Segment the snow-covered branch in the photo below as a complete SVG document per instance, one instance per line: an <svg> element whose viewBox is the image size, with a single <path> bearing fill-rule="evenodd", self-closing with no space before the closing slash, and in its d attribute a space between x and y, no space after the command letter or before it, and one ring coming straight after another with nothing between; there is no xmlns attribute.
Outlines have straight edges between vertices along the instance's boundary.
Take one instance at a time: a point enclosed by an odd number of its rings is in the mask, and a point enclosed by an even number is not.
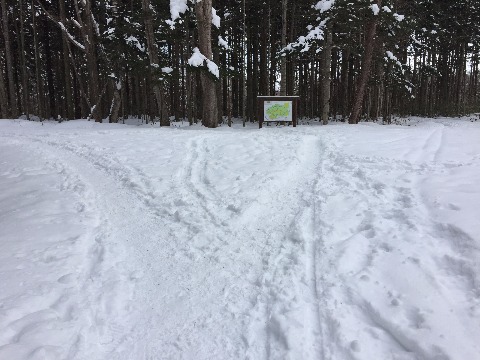
<svg viewBox="0 0 480 360"><path fill-rule="evenodd" d="M85 46L76 40L74 37L68 30L65 26L59 19L52 15L48 12L40 1L41 0L37 0L37 3L47 17L48 18L57 25L66 36L69 41L78 48L82 50L83 51L85 51Z"/></svg>
<svg viewBox="0 0 480 360"><path fill-rule="evenodd" d="M215 76L217 78L219 78L219 69L217 64L210 60L202 54L198 48L194 48L192 56L189 58L188 63L190 66L197 67L202 67L206 63L207 68L209 72Z"/></svg>

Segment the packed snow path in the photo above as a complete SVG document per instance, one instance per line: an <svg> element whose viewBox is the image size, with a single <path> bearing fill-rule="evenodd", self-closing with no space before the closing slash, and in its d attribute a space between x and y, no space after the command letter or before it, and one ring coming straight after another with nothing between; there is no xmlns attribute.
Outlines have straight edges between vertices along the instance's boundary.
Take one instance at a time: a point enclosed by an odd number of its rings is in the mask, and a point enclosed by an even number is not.
<svg viewBox="0 0 480 360"><path fill-rule="evenodd" d="M480 223L478 219L480 164L480 124L464 119L411 122L411 126L383 126L375 125L247 129L158 129L74 121L61 124L3 120L0 124L0 359L321 359L471 360L480 359Z"/></svg>

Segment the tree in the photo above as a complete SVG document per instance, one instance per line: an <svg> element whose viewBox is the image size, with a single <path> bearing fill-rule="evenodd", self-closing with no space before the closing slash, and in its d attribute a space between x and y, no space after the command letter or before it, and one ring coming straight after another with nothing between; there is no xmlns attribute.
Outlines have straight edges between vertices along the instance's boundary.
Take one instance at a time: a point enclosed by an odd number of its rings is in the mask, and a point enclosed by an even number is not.
<svg viewBox="0 0 480 360"><path fill-rule="evenodd" d="M274 95L278 90L290 94L300 95L299 116L318 119L325 123L330 119L354 122L383 118L384 123L390 123L393 114L430 116L463 114L480 111L480 83L480 9L474 1L336 0L259 1L249 0L169 0L101 0L30 0L14 1L0 0L0 115L4 118L33 113L44 118L61 116L66 119L92 117L97 121L107 117L112 123L128 116L138 117L148 122L159 117L161 125L168 126L171 115L178 119L187 117L192 123L201 118L205 126L215 127L222 116L228 114L245 122L256 120L256 96Z"/></svg>
<svg viewBox="0 0 480 360"><path fill-rule="evenodd" d="M364 52L360 77L355 94L352 110L349 119L349 124L356 124L359 122L362 105L364 99L366 86L371 72L372 64L378 20L378 13L382 4L382 0L376 0L376 7L372 5L373 17L368 22L365 33L364 39Z"/></svg>
<svg viewBox="0 0 480 360"><path fill-rule="evenodd" d="M212 14L212 0L203 0L196 3L195 8L198 26L198 40L200 53L204 56L208 67L213 72L217 71L214 66L211 36ZM218 74L212 74L204 71L201 76L203 99L202 124L207 127L215 128L218 124L217 109L217 98L215 88L215 81L212 75L219 77Z"/></svg>
<svg viewBox="0 0 480 360"><path fill-rule="evenodd" d="M322 52L322 66L321 70L322 80L322 92L323 96L322 107L322 117L321 115L323 125L327 125L329 120L330 106L330 99L331 77L331 68L332 46L333 38L332 31L329 29L326 30L325 43Z"/></svg>
<svg viewBox="0 0 480 360"><path fill-rule="evenodd" d="M216 15L216 11L212 5L212 0L195 1L195 12L197 25L198 41L198 48L195 48L193 54L189 60L189 64L194 67L198 67L203 69L200 75L202 91L202 124L207 127L214 128L218 126L218 99L216 86L216 82L220 77L218 65L213 61L212 38L212 21L218 28L220 25L220 18ZM179 1L171 0L170 5L172 20L169 22L174 26L175 20L179 18L181 13L187 11L187 1L183 0Z"/></svg>
<svg viewBox="0 0 480 360"><path fill-rule="evenodd" d="M8 15L8 11L5 0L0 1L2 13L2 30L4 42L5 50L6 71L8 80L9 97L10 111L10 116L15 117L18 115L17 97L15 87L14 76L13 57L13 53L11 47L9 25Z"/></svg>
<svg viewBox="0 0 480 360"><path fill-rule="evenodd" d="M288 0L282 0L281 4L282 8L282 23L281 38L281 42L282 48L285 48L287 43L287 16ZM281 79L280 86L280 95L283 96L287 95L287 71L285 54L282 54L280 61L280 75Z"/></svg>
<svg viewBox="0 0 480 360"><path fill-rule="evenodd" d="M165 98L159 84L160 79L158 79L156 75L160 67L159 63L157 47L156 46L153 24L152 7L150 0L142 0L142 6L145 25L145 31L148 54L150 62L149 66L150 68L151 80L153 83L153 90L160 116L160 126L170 126L170 124L165 104Z"/></svg>
<svg viewBox="0 0 480 360"><path fill-rule="evenodd" d="M395 66L402 68L401 74L405 74L402 65L389 49L387 53L392 55L386 57L382 54L377 54L379 49L396 45L388 42L386 37L377 37L377 28L381 27L383 32L387 33L396 31L403 17L392 11L393 6L388 0L380 1L360 0L353 3L347 0L320 0L313 7L314 11L311 16L316 18L316 26L308 25L308 33L299 37L296 41L285 47L281 52L290 53L299 56L311 52L313 48L316 53L322 53L321 65L322 81L322 113L321 117L325 122L330 111L330 90L332 86L330 74L339 73L336 69L340 60L343 66L338 80L333 79L340 84L338 88L344 91L341 105L348 108L341 109L343 114L349 114L349 123L357 123L361 115L370 113L365 106L366 90L371 80L371 70L376 61L380 65L375 67L379 70L377 75L383 76L383 67L393 59ZM342 50L343 57L338 58L336 53L332 55L332 46ZM357 42L359 38L364 40L361 43ZM335 55L333 64L330 60ZM373 99L369 99L370 104Z"/></svg>
<svg viewBox="0 0 480 360"><path fill-rule="evenodd" d="M46 16L57 25L61 29L62 33L69 41L68 48L73 45L84 54L86 61L86 65L88 77L88 84L89 92L88 96L84 93L85 99L89 107L89 116L93 117L96 122L102 122L102 117L101 101L104 92L101 84L99 70L99 64L97 55L98 51L98 38L100 35L99 25L92 10L93 5L91 0L73 0L75 17L68 19L56 16L50 13L43 5L40 0L37 0ZM68 24L72 24L71 26L79 32L80 36L80 41L73 35L67 27ZM69 57L74 62L74 58L71 49L69 49ZM81 75L76 65L76 76L81 79ZM61 6L60 11L65 10Z"/></svg>

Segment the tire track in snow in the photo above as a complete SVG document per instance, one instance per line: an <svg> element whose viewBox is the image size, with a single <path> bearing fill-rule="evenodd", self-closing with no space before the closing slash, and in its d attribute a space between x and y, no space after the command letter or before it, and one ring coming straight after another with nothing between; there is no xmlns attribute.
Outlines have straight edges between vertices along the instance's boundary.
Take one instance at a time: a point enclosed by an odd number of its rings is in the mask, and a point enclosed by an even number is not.
<svg viewBox="0 0 480 360"><path fill-rule="evenodd" d="M424 164L424 166L428 166L435 163L437 160L443 144L444 142L444 135L445 125L438 123L431 123L425 128L419 129L419 131L426 131L427 133L424 139L422 139L423 145L419 148L415 147L406 153L406 158L411 159L416 163ZM412 144L413 146L416 144Z"/></svg>
<svg viewBox="0 0 480 360"><path fill-rule="evenodd" d="M438 128L433 130L425 142L425 144L422 149L422 156L426 156L427 159L431 162L437 161L440 150L442 149L444 133L444 124L437 124Z"/></svg>

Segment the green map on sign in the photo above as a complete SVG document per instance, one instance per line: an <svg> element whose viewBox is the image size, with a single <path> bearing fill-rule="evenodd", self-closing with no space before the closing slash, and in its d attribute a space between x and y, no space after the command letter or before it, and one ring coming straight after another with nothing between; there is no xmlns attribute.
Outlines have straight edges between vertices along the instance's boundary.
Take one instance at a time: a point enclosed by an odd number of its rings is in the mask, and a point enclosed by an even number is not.
<svg viewBox="0 0 480 360"><path fill-rule="evenodd" d="M264 121L292 121L292 105L291 101L266 101L264 110L265 114L265 118Z"/></svg>

